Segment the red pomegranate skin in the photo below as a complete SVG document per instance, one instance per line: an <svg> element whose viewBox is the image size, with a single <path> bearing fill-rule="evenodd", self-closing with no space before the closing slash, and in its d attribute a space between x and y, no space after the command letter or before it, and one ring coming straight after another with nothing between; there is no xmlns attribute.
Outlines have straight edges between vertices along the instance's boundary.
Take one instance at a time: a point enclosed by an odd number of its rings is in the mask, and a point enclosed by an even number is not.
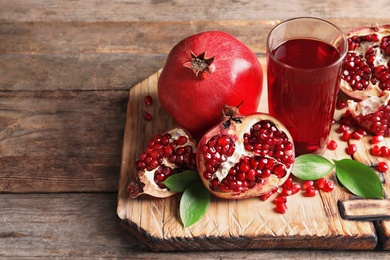
<svg viewBox="0 0 390 260"><path fill-rule="evenodd" d="M240 111L243 115L256 112L259 104L263 81L263 73L261 65L255 54L245 45L230 34L219 31L208 31L187 37L174 46L170 52L158 80L158 95L162 106L171 117L179 124L189 130L195 138L199 138L209 129L221 120L221 110L224 105L235 106L241 104ZM191 53L197 56L204 52L206 59L214 57L208 71L196 74L192 69L185 66L191 59Z"/></svg>

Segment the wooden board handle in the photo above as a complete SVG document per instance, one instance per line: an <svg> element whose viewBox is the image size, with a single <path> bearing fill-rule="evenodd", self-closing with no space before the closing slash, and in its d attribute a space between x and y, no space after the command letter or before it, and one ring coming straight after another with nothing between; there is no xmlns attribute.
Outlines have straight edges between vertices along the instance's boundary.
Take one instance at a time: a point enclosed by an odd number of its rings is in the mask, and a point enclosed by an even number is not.
<svg viewBox="0 0 390 260"><path fill-rule="evenodd" d="M350 200L338 201L338 204L341 217L348 220L353 220L370 221L390 219L390 200L368 199L356 199Z"/></svg>

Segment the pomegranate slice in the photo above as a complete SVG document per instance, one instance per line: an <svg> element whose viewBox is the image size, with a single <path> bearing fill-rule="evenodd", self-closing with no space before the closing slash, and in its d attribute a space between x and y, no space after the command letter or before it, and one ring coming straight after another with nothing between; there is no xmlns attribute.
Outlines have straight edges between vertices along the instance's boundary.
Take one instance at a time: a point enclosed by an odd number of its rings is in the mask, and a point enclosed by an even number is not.
<svg viewBox="0 0 390 260"><path fill-rule="evenodd" d="M291 135L281 123L270 115L259 113L243 116L240 115L237 108L225 106L223 110L224 120L206 133L201 139L198 145L197 154L197 165L200 177L207 188L213 194L218 197L229 199L238 199L259 196L269 193L284 183L289 177L295 158L294 146Z"/></svg>
<svg viewBox="0 0 390 260"><path fill-rule="evenodd" d="M372 25L374 26L358 28L347 34L348 42L348 52L342 66L342 77L340 87L341 90L349 96L357 100L361 100L371 96L378 96L385 90L390 90L390 73L389 69L390 57L390 47L389 43L390 37L390 25L379 26L377 25Z"/></svg>
<svg viewBox="0 0 390 260"><path fill-rule="evenodd" d="M380 136L390 136L390 106L389 102L390 98L390 91L385 90L381 97L374 96L358 102L352 100L348 100L347 105L348 105L348 109L343 115L341 120L344 122L349 122L353 124L357 125L365 129L375 135Z"/></svg>
<svg viewBox="0 0 390 260"><path fill-rule="evenodd" d="M163 182L171 175L187 170L196 170L196 145L190 134L184 128L178 127L159 135L154 136L148 143L148 147L143 152L135 163L135 174L127 189L130 197L134 198L142 194L148 194L154 197L165 198L177 193L168 189Z"/></svg>

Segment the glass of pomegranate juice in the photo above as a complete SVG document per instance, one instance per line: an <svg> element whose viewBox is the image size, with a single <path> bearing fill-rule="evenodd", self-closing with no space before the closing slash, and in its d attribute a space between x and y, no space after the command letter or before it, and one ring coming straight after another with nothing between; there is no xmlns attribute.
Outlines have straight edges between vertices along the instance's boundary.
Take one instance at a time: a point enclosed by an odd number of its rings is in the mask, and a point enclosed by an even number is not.
<svg viewBox="0 0 390 260"><path fill-rule="evenodd" d="M341 74L341 65L347 51L347 41L345 35L334 25L322 19L307 17L301 17L284 21L272 29L267 38L267 66L268 88L268 99L269 113L281 121L291 133L295 145L296 155L311 153L321 154L325 149L329 136L338 93Z"/></svg>

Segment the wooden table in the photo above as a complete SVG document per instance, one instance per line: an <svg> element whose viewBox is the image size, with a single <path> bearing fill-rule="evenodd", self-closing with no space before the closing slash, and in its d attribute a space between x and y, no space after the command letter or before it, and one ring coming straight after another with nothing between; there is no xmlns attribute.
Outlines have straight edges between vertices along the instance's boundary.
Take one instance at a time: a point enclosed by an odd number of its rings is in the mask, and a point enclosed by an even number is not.
<svg viewBox="0 0 390 260"><path fill-rule="evenodd" d="M381 24L389 23L386 0L378 0L368 4L363 1L327 2L310 0L290 1L157 1L108 1L88 0L82 1L40 0L12 1L0 0L0 239L0 258L8 259L17 258L82 258L181 259L185 257L189 259L284 259L288 258L311 259L317 258L336 259L383 259L390 256L386 251L263 250L160 253L152 252L121 228L116 214L118 183L129 89L161 68L171 47L182 38L200 31L213 29L226 31L234 35L250 47L260 58L265 56L265 39L270 29L282 20L298 16L315 16L330 20L346 31L356 27L370 25L374 22Z"/></svg>

